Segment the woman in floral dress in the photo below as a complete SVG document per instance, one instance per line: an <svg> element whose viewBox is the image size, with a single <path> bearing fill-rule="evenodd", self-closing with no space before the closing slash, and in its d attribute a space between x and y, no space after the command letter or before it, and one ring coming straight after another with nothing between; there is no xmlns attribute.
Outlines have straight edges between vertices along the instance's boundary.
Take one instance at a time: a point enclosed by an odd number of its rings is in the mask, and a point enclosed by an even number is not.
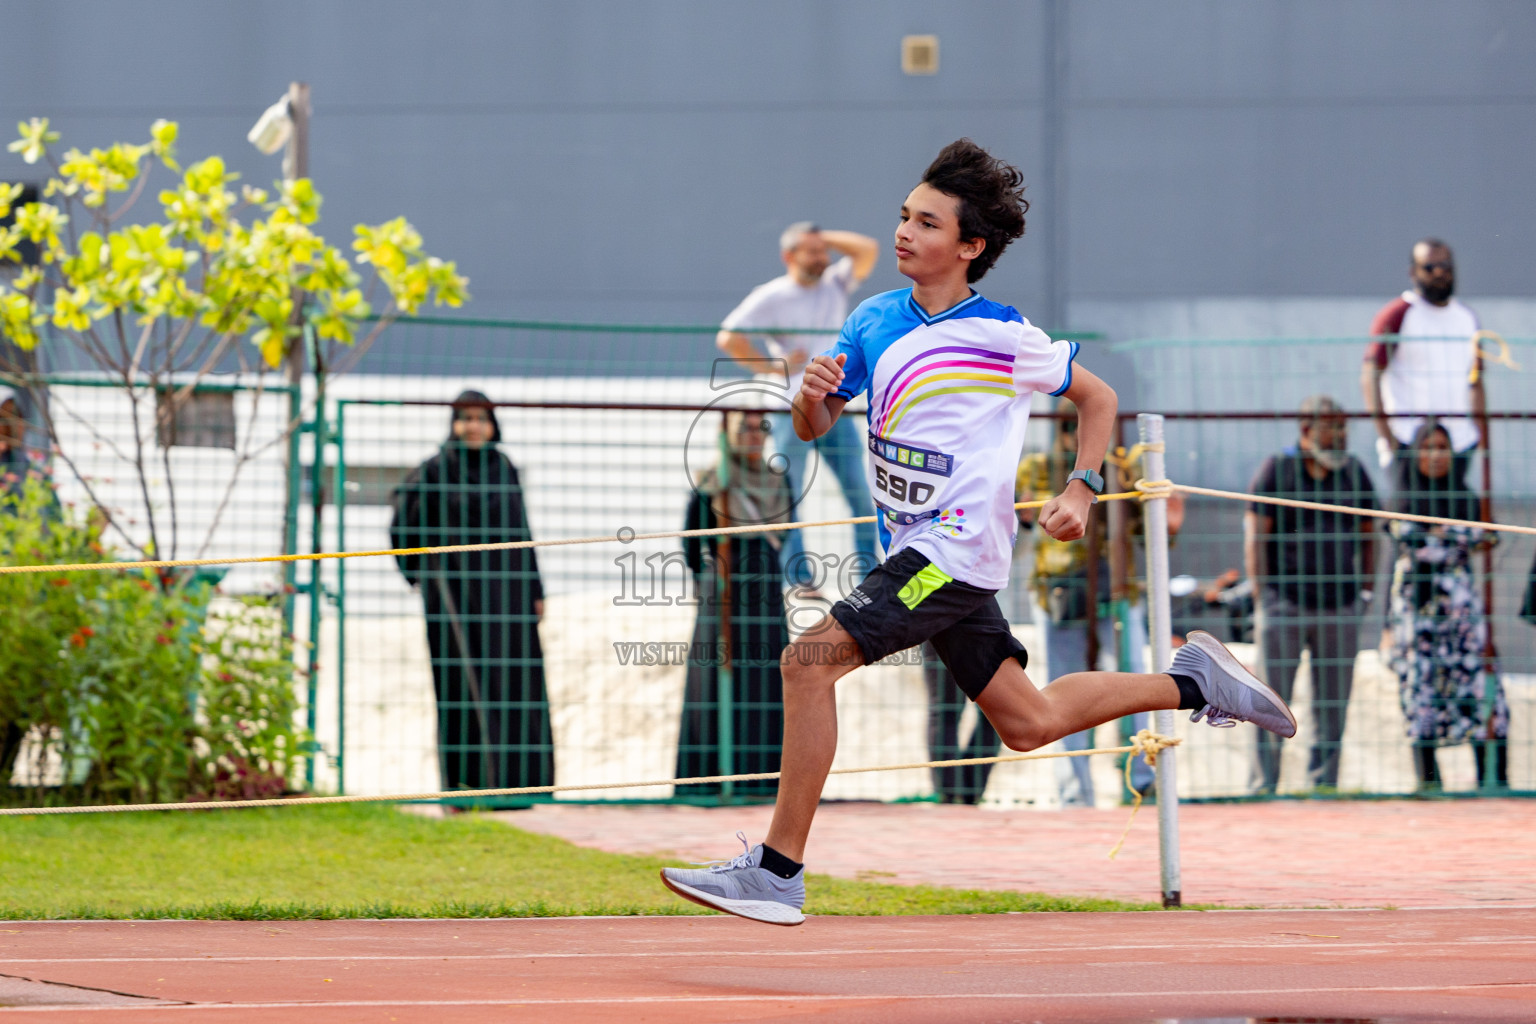
<svg viewBox="0 0 1536 1024"><path fill-rule="evenodd" d="M1392 639L1391 666L1399 678L1401 699L1421 790L1440 786L1436 747L1471 742L1475 751L1479 786L1486 785L1490 766L1498 785L1507 786L1507 705L1496 675L1485 672L1484 657L1488 627L1473 568L1473 553L1492 541L1484 531L1474 527L1435 525L1395 520L1388 527L1397 545L1389 615ZM1447 431L1431 417L1416 433L1398 484L1395 508L1404 513L1478 521L1479 500L1452 471L1453 452Z"/></svg>

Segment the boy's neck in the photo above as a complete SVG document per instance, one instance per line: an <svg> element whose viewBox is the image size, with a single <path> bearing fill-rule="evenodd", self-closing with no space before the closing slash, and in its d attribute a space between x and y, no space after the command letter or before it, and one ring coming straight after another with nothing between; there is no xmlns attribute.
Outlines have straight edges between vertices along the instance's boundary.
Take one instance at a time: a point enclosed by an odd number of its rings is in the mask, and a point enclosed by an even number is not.
<svg viewBox="0 0 1536 1024"><path fill-rule="evenodd" d="M935 316L964 301L971 296L972 290L963 272L940 281L920 282L914 281L912 292L913 300L931 316Z"/></svg>

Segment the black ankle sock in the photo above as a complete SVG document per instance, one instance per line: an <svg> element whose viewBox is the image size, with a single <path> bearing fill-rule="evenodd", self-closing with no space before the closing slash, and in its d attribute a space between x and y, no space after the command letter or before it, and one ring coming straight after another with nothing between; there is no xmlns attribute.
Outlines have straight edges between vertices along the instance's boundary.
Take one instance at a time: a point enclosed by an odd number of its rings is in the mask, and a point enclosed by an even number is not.
<svg viewBox="0 0 1536 1024"><path fill-rule="evenodd" d="M1178 706L1179 710L1197 710L1204 707L1207 703L1193 677L1187 675L1168 673L1178 687L1180 695L1180 702Z"/></svg>
<svg viewBox="0 0 1536 1024"><path fill-rule="evenodd" d="M760 866L781 878L786 879L792 878L803 869L803 864L792 860L765 844Z"/></svg>

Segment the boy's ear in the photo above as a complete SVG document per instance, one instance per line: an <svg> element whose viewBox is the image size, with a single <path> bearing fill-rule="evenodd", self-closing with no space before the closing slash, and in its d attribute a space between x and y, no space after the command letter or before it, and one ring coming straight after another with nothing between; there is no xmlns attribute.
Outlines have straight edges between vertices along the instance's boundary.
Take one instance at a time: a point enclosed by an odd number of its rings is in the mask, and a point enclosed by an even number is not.
<svg viewBox="0 0 1536 1024"><path fill-rule="evenodd" d="M968 260L972 260L980 256L986 246L986 240L983 236L967 240L963 245L960 251L961 257Z"/></svg>

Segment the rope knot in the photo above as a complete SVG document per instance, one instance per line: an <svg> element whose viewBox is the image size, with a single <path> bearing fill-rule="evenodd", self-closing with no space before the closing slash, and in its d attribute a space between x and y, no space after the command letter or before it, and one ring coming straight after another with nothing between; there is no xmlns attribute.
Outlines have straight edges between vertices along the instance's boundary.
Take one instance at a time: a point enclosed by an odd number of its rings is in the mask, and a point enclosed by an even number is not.
<svg viewBox="0 0 1536 1024"><path fill-rule="evenodd" d="M1174 492L1174 487L1171 479L1149 480L1144 478L1136 480L1134 486L1138 494L1138 500L1143 502L1169 498Z"/></svg>
<svg viewBox="0 0 1536 1024"><path fill-rule="evenodd" d="M1181 745L1182 739L1169 737L1156 733L1149 729L1141 729L1129 740L1132 750L1127 759L1128 761L1138 755L1143 756L1149 767L1155 767L1158 755L1161 750Z"/></svg>
<svg viewBox="0 0 1536 1024"><path fill-rule="evenodd" d="M1131 751L1125 756L1124 767L1125 786L1134 796L1133 808L1122 835L1109 854L1109 859L1114 859L1123 846L1143 801L1142 793L1133 786L1131 779L1133 763L1136 756L1141 754L1149 767L1155 767L1159 751L1182 744L1182 739L1165 736L1144 728L1131 737L1130 743Z"/></svg>

